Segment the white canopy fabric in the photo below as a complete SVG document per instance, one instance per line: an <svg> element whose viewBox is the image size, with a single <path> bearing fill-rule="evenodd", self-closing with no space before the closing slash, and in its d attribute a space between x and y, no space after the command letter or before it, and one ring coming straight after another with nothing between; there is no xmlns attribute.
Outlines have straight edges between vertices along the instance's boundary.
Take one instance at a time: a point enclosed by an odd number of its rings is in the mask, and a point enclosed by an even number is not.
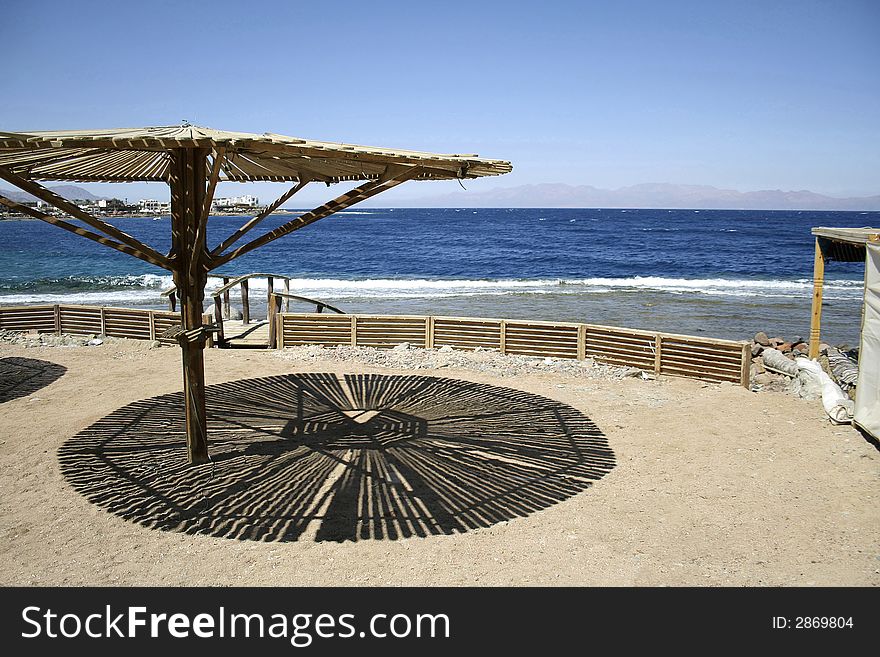
<svg viewBox="0 0 880 657"><path fill-rule="evenodd" d="M856 393L854 423L876 439L880 440L880 243L869 241L866 245L866 264L864 310L859 357L859 375Z"/></svg>

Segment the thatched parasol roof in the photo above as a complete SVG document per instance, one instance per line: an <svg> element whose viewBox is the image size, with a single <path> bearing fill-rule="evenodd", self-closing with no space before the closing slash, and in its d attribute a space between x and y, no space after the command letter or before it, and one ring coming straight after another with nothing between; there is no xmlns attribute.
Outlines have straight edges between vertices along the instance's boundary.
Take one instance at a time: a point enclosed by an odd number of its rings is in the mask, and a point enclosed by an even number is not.
<svg viewBox="0 0 880 657"><path fill-rule="evenodd" d="M219 181L298 181L334 182L378 180L390 165L419 166L421 172L416 179L460 179L505 174L512 170L510 162L483 158L470 154L442 154L316 141L268 133L260 134L221 131L197 126L183 125L127 129L61 131L20 133L0 132L0 167L27 179L81 182L103 182L168 181L171 167L169 150L181 148L209 148L221 157Z"/></svg>

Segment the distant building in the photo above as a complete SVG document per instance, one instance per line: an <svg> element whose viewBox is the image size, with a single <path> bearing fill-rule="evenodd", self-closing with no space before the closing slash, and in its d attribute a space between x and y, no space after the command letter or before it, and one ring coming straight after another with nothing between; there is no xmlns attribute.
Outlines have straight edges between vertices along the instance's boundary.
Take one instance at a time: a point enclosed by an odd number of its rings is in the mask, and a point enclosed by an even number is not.
<svg viewBox="0 0 880 657"><path fill-rule="evenodd" d="M243 195L245 196L226 197L213 199L212 206L215 209L255 208L259 206L259 198L251 195Z"/></svg>
<svg viewBox="0 0 880 657"><path fill-rule="evenodd" d="M138 207L141 212L153 214L169 214L171 210L171 206L170 202L163 202L152 199L141 199L138 203Z"/></svg>
<svg viewBox="0 0 880 657"><path fill-rule="evenodd" d="M113 199L99 199L97 203L98 207L105 210L110 211L124 211L127 207L124 201L115 198Z"/></svg>
<svg viewBox="0 0 880 657"><path fill-rule="evenodd" d="M259 207L259 197L249 195L231 197L215 198L212 202L212 210L219 211L247 210ZM152 199L142 199L138 201L137 210L142 213L149 214L170 214L171 210L171 206L170 202L163 202ZM111 201L102 201L108 204L107 206L99 205L101 208L105 207L109 210L116 210L117 206L108 205L112 203L120 203L124 208L124 203L115 199Z"/></svg>

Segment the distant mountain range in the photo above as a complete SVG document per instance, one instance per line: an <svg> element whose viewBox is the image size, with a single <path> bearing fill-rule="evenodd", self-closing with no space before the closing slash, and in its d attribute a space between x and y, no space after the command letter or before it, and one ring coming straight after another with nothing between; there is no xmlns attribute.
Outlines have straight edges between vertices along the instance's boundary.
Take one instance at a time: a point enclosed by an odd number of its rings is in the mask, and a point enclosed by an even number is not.
<svg viewBox="0 0 880 657"><path fill-rule="evenodd" d="M798 191L767 190L747 192L702 185L682 185L663 183L642 184L611 190L585 185L576 186L558 183L547 183L479 191L459 191L437 196L398 200L396 204L412 207L530 207L553 208L622 208L800 210L836 210L869 211L880 210L880 195L856 198L836 198L804 190ZM381 205L383 200L379 197L375 203Z"/></svg>
<svg viewBox="0 0 880 657"><path fill-rule="evenodd" d="M559 183L544 183L478 191L462 190L434 196L386 198L378 197L368 205L379 207L517 207L554 208L642 208L675 209L822 210L863 211L880 211L880 195L851 198L837 198L805 190L795 191L769 190L746 192L703 185L682 185L663 183L640 184L611 190L585 185L577 186ZM94 201L101 198L76 185L59 185L48 188L68 200L85 200ZM30 194L6 188L0 188L0 194L19 202L36 200Z"/></svg>
<svg viewBox="0 0 880 657"><path fill-rule="evenodd" d="M47 186L48 189L68 200L80 200L95 201L101 199L84 188L74 185L59 185L57 186ZM27 193L9 188L0 188L0 194L16 202L32 202L38 199Z"/></svg>

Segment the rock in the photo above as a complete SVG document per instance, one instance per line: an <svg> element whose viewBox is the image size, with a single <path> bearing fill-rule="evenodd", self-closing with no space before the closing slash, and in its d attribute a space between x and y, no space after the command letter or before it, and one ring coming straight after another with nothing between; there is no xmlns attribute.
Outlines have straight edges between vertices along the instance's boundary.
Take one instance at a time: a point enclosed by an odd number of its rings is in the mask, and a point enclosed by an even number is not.
<svg viewBox="0 0 880 657"><path fill-rule="evenodd" d="M621 375L624 377L641 377L642 371L636 368L629 367L622 370Z"/></svg>
<svg viewBox="0 0 880 657"><path fill-rule="evenodd" d="M102 345L104 341L98 338L92 338L85 344L88 346L95 346Z"/></svg>
<svg viewBox="0 0 880 657"><path fill-rule="evenodd" d="M795 336L791 341L792 345L796 345L801 344L805 342L804 338L800 336Z"/></svg>
<svg viewBox="0 0 880 657"><path fill-rule="evenodd" d="M243 319L243 315L241 310L237 309L231 309L229 319L236 320L241 320Z"/></svg>
<svg viewBox="0 0 880 657"><path fill-rule="evenodd" d="M547 365L551 365L554 363L554 359L550 357L546 357L543 361L544 364Z"/></svg>
<svg viewBox="0 0 880 657"><path fill-rule="evenodd" d="M792 351L795 355L803 355L808 354L809 350L809 344L802 342L793 346Z"/></svg>
<svg viewBox="0 0 880 657"><path fill-rule="evenodd" d="M763 351L765 347L761 344L757 343L753 343L751 347L751 355L754 357L759 356Z"/></svg>
<svg viewBox="0 0 880 657"><path fill-rule="evenodd" d="M773 347L774 346L780 345L785 343L785 339L781 337L778 336L770 339L770 343Z"/></svg>
<svg viewBox="0 0 880 657"><path fill-rule="evenodd" d="M443 345L445 346L440 347L438 351L441 353L449 353L453 351L452 347L448 345Z"/></svg>
<svg viewBox="0 0 880 657"><path fill-rule="evenodd" d="M754 342L762 346L770 346L770 340L765 332L757 332L754 337Z"/></svg>
<svg viewBox="0 0 880 657"><path fill-rule="evenodd" d="M772 383L777 380L776 376L768 372L762 372L764 373L757 374L754 378L754 382L760 385L764 385Z"/></svg>
<svg viewBox="0 0 880 657"><path fill-rule="evenodd" d="M752 374L758 374L762 373L766 371L763 364L763 359L759 357L752 360Z"/></svg>
<svg viewBox="0 0 880 657"><path fill-rule="evenodd" d="M407 342L403 342L393 347L393 351L405 351L409 349L411 345Z"/></svg>
<svg viewBox="0 0 880 657"><path fill-rule="evenodd" d="M792 349L792 344L788 342L784 342L779 344L776 348L780 351L784 353L789 353Z"/></svg>
<svg viewBox="0 0 880 657"><path fill-rule="evenodd" d="M150 349L153 349L161 347L163 345L157 340L152 340L149 345Z"/></svg>

